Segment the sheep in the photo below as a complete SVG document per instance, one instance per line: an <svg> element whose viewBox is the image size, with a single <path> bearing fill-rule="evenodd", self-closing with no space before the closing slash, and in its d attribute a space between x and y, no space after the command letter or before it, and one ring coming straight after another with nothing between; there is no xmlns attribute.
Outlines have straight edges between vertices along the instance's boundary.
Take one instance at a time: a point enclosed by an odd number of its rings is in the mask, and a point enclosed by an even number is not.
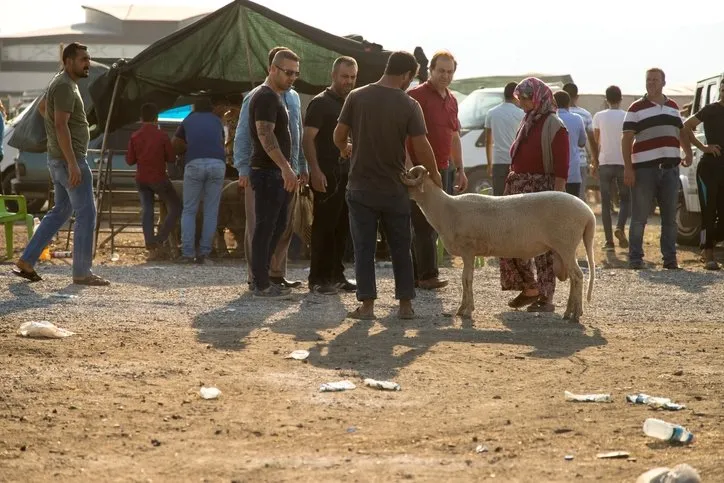
<svg viewBox="0 0 724 483"><path fill-rule="evenodd" d="M400 175L403 184L407 186L410 198L416 201L428 221L437 232L445 247L451 254L462 257L464 264L462 278L463 296L457 315L470 319L474 308L472 285L475 256L530 259L552 250L556 277L563 282L570 277L570 291L564 317L577 324L582 313L583 275L576 258L576 249L582 238L586 249L589 271L587 301L591 300L595 274L593 247L596 219L592 211L582 200L567 193L552 191L496 197L477 194L449 195L432 181L425 166L416 166Z"/></svg>

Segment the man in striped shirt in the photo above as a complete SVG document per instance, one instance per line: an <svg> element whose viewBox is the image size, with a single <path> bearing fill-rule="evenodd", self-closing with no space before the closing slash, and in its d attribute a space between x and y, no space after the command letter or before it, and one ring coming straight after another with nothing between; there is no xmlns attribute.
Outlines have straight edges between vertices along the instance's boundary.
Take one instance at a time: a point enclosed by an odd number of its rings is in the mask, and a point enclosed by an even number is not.
<svg viewBox="0 0 724 483"><path fill-rule="evenodd" d="M665 83L665 74L661 69L653 68L646 72L646 95L632 104L626 114L623 127L622 148L624 163L624 183L632 188L632 213L629 237L629 267L633 269L644 269L643 234L655 198L658 202L661 216L661 229L660 246L665 269L679 269L676 254L676 244L677 228L675 218L679 187L679 165L681 161L680 151L682 144L685 151L684 166L689 166L693 158L689 143L679 141L685 135L677 104L662 94Z"/></svg>

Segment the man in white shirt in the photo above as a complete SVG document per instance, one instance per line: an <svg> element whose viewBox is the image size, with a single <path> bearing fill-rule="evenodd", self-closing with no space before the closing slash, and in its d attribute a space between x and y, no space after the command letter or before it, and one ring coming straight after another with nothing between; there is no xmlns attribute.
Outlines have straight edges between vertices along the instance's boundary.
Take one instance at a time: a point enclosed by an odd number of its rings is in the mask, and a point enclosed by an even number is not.
<svg viewBox="0 0 724 483"><path fill-rule="evenodd" d="M518 83L510 82L504 87L504 102L490 110L485 118L486 140L487 172L493 183L493 195L502 196L504 192L506 178L510 170L511 159L510 148L516 136L518 128L524 116L524 111L517 106L517 101L513 95Z"/></svg>
<svg viewBox="0 0 724 483"><path fill-rule="evenodd" d="M626 112L620 108L622 97L620 88L616 86L611 86L606 89L606 101L609 109L598 112L593 118L594 137L597 149L594 153L592 165L593 173L598 172L602 206L601 210L606 242L603 249L610 252L615 250L613 236L617 237L620 248L628 248L628 242L625 232L625 226L631 211L630 188L624 185L624 165L621 142L623 124ZM616 228L612 233L611 204L611 191L612 183L616 183L620 199L620 207Z"/></svg>
<svg viewBox="0 0 724 483"><path fill-rule="evenodd" d="M571 103L570 112L578 115L583 118L588 142L587 146L579 149L580 153L581 184L580 189L579 196L583 201L587 201L585 196L587 187L586 184L588 173L588 158L592 159L594 154L597 150L596 142L593 134L592 117L591 113L587 110L577 105L579 94L578 87L573 83L566 83L562 89L568 93L571 99Z"/></svg>

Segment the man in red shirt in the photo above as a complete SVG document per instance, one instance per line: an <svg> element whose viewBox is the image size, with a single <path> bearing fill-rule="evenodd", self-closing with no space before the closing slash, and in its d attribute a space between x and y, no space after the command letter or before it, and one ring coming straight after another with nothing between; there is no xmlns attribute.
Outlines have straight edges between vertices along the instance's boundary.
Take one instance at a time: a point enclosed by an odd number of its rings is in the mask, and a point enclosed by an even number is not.
<svg viewBox="0 0 724 483"><path fill-rule="evenodd" d="M156 104L148 103L141 106L141 128L134 132L129 141L126 160L129 165L137 165L136 179L142 210L142 221L145 245L148 250L153 250L161 247L178 221L181 211L181 206L179 198L166 172L166 164L174 161L175 157L169 137L157 124L158 118L158 110ZM154 195L158 195L159 199L167 206L167 215L156 237L154 233Z"/></svg>
<svg viewBox="0 0 724 483"><path fill-rule="evenodd" d="M433 55L430 65L430 76L428 81L408 91L409 95L418 101L422 109L427 129L427 138L432 147L443 182L443 187L449 195L466 191L468 181L463 169L462 150L459 132L458 107L457 101L448 88L458 65L453 55L446 51L439 51ZM414 233L413 252L416 286L430 290L445 287L449 282L439 278L437 254L437 234L414 201L410 201L412 205L411 217ZM412 164L419 164L408 138L407 149Z"/></svg>

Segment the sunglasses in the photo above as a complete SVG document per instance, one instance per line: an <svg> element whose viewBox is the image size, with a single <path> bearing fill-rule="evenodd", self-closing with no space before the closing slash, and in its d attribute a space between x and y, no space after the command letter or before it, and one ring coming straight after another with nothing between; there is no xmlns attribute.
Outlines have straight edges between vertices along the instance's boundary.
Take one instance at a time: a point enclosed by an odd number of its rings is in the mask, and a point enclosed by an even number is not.
<svg viewBox="0 0 724 483"><path fill-rule="evenodd" d="M274 64L275 67L289 77L299 77L301 72L292 70L284 69L278 65Z"/></svg>

